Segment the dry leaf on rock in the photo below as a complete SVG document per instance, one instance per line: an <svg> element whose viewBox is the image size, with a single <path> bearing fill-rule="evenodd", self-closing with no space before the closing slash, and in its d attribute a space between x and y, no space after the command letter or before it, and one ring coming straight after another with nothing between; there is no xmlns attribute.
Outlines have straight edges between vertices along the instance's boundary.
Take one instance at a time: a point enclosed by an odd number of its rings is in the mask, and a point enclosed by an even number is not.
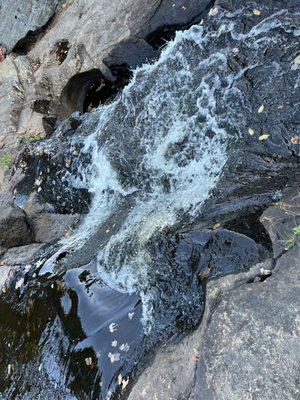
<svg viewBox="0 0 300 400"><path fill-rule="evenodd" d="M266 134L264 134L260 136L259 139L261 141L263 141L269 138L270 135Z"/></svg>

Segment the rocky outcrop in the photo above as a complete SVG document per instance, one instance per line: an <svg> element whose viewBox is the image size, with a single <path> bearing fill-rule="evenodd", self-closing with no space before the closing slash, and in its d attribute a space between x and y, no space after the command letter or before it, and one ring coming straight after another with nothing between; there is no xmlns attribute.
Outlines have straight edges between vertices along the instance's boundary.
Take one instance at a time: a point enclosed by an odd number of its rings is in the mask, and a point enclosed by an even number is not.
<svg viewBox="0 0 300 400"><path fill-rule="evenodd" d="M6 58L2 57L0 63L0 83L1 87L0 102L0 190L9 176L8 172L18 151L22 142L33 142L52 132L57 117L64 117L74 111L87 111L89 106L95 107L117 93L115 89L127 82L130 74L128 70L154 58L159 54L147 41L147 37L159 28L170 25L181 26L199 20L212 1L206 0L196 1L180 0L171 5L168 1L150 0L110 1L100 2L96 0L80 1L51 1L28 0L12 2L6 1L2 2L0 11L1 15L0 42L7 50ZM107 87L97 100L90 100L91 94L97 91L101 85ZM41 35L40 30L55 13L55 18ZM123 83L124 68L127 72ZM89 104L85 105L87 95ZM17 51L10 54L10 50Z"/></svg>
<svg viewBox="0 0 300 400"><path fill-rule="evenodd" d="M11 0L2 0L0 7L0 18L1 22L0 33L0 46L2 46L9 52L14 49L15 46L22 46L21 41L29 41L34 34L47 23L57 10L58 8L63 2L62 0L29 0L25 1Z"/></svg>
<svg viewBox="0 0 300 400"><path fill-rule="evenodd" d="M56 127L51 139L38 144L33 143L52 133L56 120L74 111L85 112L113 98L129 79L128 69L156 58L162 43L171 37L176 27L198 21L214 2L186 0L170 2L162 0L80 1L66 2L43 32L36 31L32 42L23 41L13 48L24 55L0 52L0 70L4 95L0 95L2 179L7 178L15 156L26 141L27 147L14 167L24 171L24 178L9 188L0 219L0 287L5 295L0 300L0 334L4 338L0 354L0 376L3 380L3 398L97 398L115 393L125 399L138 363L155 346L157 351L152 364L145 369L129 396L130 400L188 400L297 399L297 358L299 342L299 295L296 281L299 277L299 196L294 190L279 203L282 188L299 165L298 108L297 82L299 69L297 40L299 16L295 11L295 1L251 2L220 0L207 18L177 45L175 57L161 63L163 71L141 72L131 92L103 117L103 108L83 115L74 114ZM205 141L222 146L222 141L212 141L216 134L228 132L228 155L220 180L195 218L188 207L174 207L175 222L164 224L164 206L183 168L197 158L199 131ZM100 119L107 121L97 139L112 169L98 171L108 180L115 173L118 185L100 187L114 207L110 217L100 225L98 210L106 204L99 201L89 217L90 225L85 232L88 240L72 247L64 246L52 256L57 247L40 245L56 243L62 235L69 236L79 217L90 209L90 187L85 177L94 173L90 155L82 151L87 135L99 132ZM152 152L151 141L171 126L176 114L176 124L189 119L188 131L196 126L194 136L181 137L159 154L164 165L173 164L167 174L157 177L158 163L152 171L145 159ZM110 248L112 258L98 257L107 242L119 233L130 212L136 225L143 225L142 235L131 230ZM163 200L156 203L156 209L135 220L141 210L133 208L145 201L154 184ZM125 266L143 267L146 258L132 258L141 248L147 251L152 267L138 275L135 270L118 269L126 257ZM154 92L153 109L143 108L145 96L157 83L162 84ZM158 103L156 94L175 93L173 101ZM201 326L184 339L179 335L199 324L207 298ZM219 161L217 157L207 157L206 169L214 168ZM186 81L170 80L169 76L186 77ZM187 182L196 171L194 167L185 176ZM190 104L206 111L199 116ZM175 333L180 342L166 342ZM127 282L135 281L128 294ZM205 182L197 181L199 193ZM201 87L196 100L191 96ZM166 114L167 124L158 118ZM219 155L211 145L209 153ZM140 126L135 117L143 115Z"/></svg>
<svg viewBox="0 0 300 400"><path fill-rule="evenodd" d="M167 399L174 400L182 399L189 400L251 399L268 400L272 398L279 400L287 399L294 400L299 397L299 381L300 327L299 323L300 301L299 273L300 269L300 235L294 233L299 224L299 211L300 197L296 187L288 190L282 202L266 210L262 218L267 223L275 251L282 246L275 260L270 260L252 267L248 272L224 277L208 283L206 290L206 308L203 320L199 328L180 343L160 349L152 363L143 373L135 385L129 397L130 400L154 399L159 400Z"/></svg>
<svg viewBox="0 0 300 400"><path fill-rule="evenodd" d="M24 212L18 208L12 205L8 205L1 208L0 223L0 246L5 248L9 248L28 244L32 242L32 233L30 229Z"/></svg>

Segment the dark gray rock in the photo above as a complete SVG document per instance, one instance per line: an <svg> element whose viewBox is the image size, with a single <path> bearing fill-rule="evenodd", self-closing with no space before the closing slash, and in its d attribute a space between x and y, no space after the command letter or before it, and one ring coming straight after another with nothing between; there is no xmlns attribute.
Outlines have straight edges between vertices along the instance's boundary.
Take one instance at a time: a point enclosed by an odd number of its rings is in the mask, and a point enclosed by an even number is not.
<svg viewBox="0 0 300 400"><path fill-rule="evenodd" d="M10 52L20 40L26 37L29 32L33 32L42 27L48 22L58 8L59 5L64 2L61 0L27 0L23 1L17 0L2 0L0 6L0 18L1 22L0 31L0 45L4 46Z"/></svg>
<svg viewBox="0 0 300 400"><path fill-rule="evenodd" d="M33 242L33 238L32 233L30 229L24 212L20 209L16 207L11 205L1 204L0 225L0 246L7 248L15 247L25 245Z"/></svg>
<svg viewBox="0 0 300 400"><path fill-rule="evenodd" d="M293 229L300 225L300 195L293 188L286 191L284 199L273 206L268 208L261 216L261 221L268 231L272 241L273 247L274 257L277 257L294 245L296 238Z"/></svg>

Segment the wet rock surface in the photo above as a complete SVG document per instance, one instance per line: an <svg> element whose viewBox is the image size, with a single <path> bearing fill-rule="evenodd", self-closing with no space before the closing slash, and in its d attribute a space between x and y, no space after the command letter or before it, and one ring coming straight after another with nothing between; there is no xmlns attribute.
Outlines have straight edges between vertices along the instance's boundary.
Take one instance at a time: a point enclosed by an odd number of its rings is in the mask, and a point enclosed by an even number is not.
<svg viewBox="0 0 300 400"><path fill-rule="evenodd" d="M251 268L248 272L220 278L208 283L206 289L206 307L203 319L198 329L177 344L171 344L159 350L151 364L142 374L129 396L130 400L154 399L161 400L166 398L171 400L188 399L194 400L244 399L257 399L266 400L271 398L296 400L299 396L299 352L300 346L299 313L300 307L299 294L299 235L292 246L278 257L275 265L273 260L268 260ZM297 227L299 197L296 186L286 192L283 202L286 206L284 215L281 203L268 209L262 218L264 220L266 215L272 215L275 219L270 227L270 235L274 230L274 221L280 236L273 239L275 249L281 241L283 232L289 239L293 234L293 228ZM287 232L286 221L292 217L294 221Z"/></svg>
<svg viewBox="0 0 300 400"><path fill-rule="evenodd" d="M3 141L0 151L0 187L7 180L15 157L13 170L24 174L11 188L0 218L1 289L0 310L0 334L4 339L0 344L0 398L24 400L52 398L56 400L114 399L193 400L297 398L297 357L299 353L298 300L299 197L294 187L277 205L286 182L299 170L298 113L299 67L298 56L299 16L296 1L260 2L220 1L203 23L193 28L166 52L156 67L141 68L128 88L111 101L128 79L119 73L158 57L160 44L172 37L176 27L197 22L207 13L213 2L180 0L171 5L165 1L89 2L68 2L24 56L10 54L0 61L1 78L6 73L0 105ZM179 201L174 209L175 218L167 218L172 207L171 195L178 194L188 179L198 191L198 200L208 190L204 205L191 212L194 191L182 192L192 203L187 205ZM179 131L187 133L159 148L152 142L161 134L168 138L170 125L175 132L182 121L188 121ZM192 179L202 169L207 180L218 176L218 166L223 174L210 191L205 182ZM106 101L109 105L81 115L77 112L56 126L56 118L77 110L84 112ZM192 173L184 175L189 164L199 160L199 147L202 143L207 165L197 164ZM153 358L153 348L159 348L151 366L146 368L145 357ZM82 214L87 214L88 230L84 224L75 230ZM102 214L114 210L101 224ZM26 150L16 156L25 140ZM199 328L187 337L182 337L200 324ZM150 157L155 151L160 163ZM163 96L171 91L171 100ZM66 240L55 244L64 235ZM162 164L168 173L162 174ZM106 246L114 236L116 241Z"/></svg>

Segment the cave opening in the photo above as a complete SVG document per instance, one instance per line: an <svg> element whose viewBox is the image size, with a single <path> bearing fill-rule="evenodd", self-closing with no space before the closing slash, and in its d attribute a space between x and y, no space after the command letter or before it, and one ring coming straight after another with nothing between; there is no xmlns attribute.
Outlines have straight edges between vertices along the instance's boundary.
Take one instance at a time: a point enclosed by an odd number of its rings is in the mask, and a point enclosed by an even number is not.
<svg viewBox="0 0 300 400"><path fill-rule="evenodd" d="M78 111L82 113L90 112L93 109L113 100L120 91L122 89L126 86L132 77L132 73L126 65L115 66L110 69L114 78L115 79L110 80L105 77L99 69L95 69L85 72L77 74L71 78L64 88L61 95L61 101L65 109L65 114L72 113Z"/></svg>

